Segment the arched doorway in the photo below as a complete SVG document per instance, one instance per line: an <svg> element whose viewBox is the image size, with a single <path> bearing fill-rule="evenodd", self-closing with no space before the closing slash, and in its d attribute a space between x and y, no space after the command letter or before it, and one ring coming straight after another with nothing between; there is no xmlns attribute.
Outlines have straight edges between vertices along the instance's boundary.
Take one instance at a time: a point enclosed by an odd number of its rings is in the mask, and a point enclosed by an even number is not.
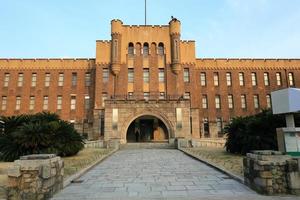
<svg viewBox="0 0 300 200"><path fill-rule="evenodd" d="M127 142L131 143L134 142L167 142L169 138L169 135L168 130L166 126L163 121L158 118L154 116L149 115L145 115L138 117L132 121L127 130L126 137Z"/></svg>

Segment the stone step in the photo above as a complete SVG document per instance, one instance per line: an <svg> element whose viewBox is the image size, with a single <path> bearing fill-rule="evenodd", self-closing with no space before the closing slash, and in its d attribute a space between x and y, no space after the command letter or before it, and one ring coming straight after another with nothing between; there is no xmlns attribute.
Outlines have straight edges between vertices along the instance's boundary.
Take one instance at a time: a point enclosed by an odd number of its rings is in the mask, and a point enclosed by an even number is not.
<svg viewBox="0 0 300 200"><path fill-rule="evenodd" d="M120 149L173 149L175 148L174 144L173 144L166 142L164 143L132 143L122 144L120 145Z"/></svg>

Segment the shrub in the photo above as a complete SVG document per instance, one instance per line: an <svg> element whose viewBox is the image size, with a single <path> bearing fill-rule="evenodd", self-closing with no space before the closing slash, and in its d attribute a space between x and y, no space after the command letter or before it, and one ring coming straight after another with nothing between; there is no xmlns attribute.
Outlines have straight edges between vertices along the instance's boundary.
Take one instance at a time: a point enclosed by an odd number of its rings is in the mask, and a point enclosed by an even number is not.
<svg viewBox="0 0 300 200"><path fill-rule="evenodd" d="M22 115L7 117L1 117L1 120L5 122L5 126L4 133L0 135L0 159L6 161L13 161L23 155L42 153L54 153L61 156L69 156L77 154L84 146L83 138L79 134L71 123L61 120L57 114L44 112L31 115Z"/></svg>
<svg viewBox="0 0 300 200"><path fill-rule="evenodd" d="M225 144L226 151L233 153L245 154L253 150L276 150L278 149L277 145L276 128L281 127L285 127L285 120L284 116L280 115L273 115L271 110L263 110L262 112L252 116L241 117L237 117L232 120L232 122L225 126L224 131L227 135L227 140Z"/></svg>

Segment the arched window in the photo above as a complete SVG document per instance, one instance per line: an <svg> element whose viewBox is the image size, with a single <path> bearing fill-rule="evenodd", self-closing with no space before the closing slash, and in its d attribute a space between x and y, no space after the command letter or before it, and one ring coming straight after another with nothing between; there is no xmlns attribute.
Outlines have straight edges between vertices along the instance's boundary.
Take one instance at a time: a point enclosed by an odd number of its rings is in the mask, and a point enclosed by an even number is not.
<svg viewBox="0 0 300 200"><path fill-rule="evenodd" d="M143 54L144 56L148 56L149 54L149 44L148 43L144 43L143 50Z"/></svg>
<svg viewBox="0 0 300 200"><path fill-rule="evenodd" d="M158 48L158 55L164 55L164 44L163 43L159 43Z"/></svg>
<svg viewBox="0 0 300 200"><path fill-rule="evenodd" d="M128 55L132 56L133 54L134 56L134 47L133 43L130 42L128 46Z"/></svg>

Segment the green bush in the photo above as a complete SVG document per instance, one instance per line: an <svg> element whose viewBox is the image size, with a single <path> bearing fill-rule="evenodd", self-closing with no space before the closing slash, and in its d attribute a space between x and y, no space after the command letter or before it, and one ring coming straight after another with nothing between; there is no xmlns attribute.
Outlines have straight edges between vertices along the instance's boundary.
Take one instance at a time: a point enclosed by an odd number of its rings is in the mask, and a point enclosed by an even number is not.
<svg viewBox="0 0 300 200"><path fill-rule="evenodd" d="M44 112L31 115L22 115L7 117L1 117L1 120L4 121L5 125L4 133L0 135L0 159L6 161L13 161L23 155L43 153L54 153L61 156L69 156L77 154L84 146L84 142L83 139L71 123L61 120L57 114Z"/></svg>
<svg viewBox="0 0 300 200"><path fill-rule="evenodd" d="M285 119L283 115L273 115L271 110L263 110L262 112L252 116L241 117L237 117L232 120L232 122L225 126L224 131L227 135L227 140L225 144L226 151L233 153L245 154L253 150L276 150L278 149L277 145L276 128L281 127L285 127Z"/></svg>

